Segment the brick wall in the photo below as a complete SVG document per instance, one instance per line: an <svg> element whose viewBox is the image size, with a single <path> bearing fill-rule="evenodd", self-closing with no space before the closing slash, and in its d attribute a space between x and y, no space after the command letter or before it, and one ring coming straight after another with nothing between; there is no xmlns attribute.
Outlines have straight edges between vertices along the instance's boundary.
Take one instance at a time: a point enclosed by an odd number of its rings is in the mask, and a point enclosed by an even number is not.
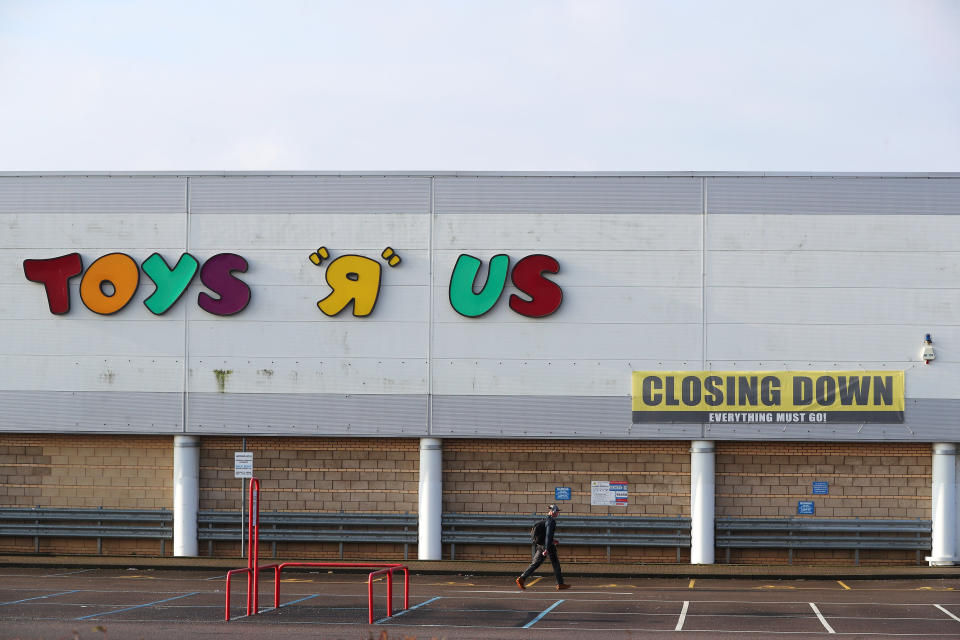
<svg viewBox="0 0 960 640"><path fill-rule="evenodd" d="M416 512L418 503L419 439L356 439L247 437L245 449L254 455L254 475L261 480L261 511L312 512L372 512L391 513ZM240 510L241 480L234 478L234 452L242 450L242 438L206 437L201 439L200 480L200 510Z"/></svg>
<svg viewBox="0 0 960 640"><path fill-rule="evenodd" d="M131 509L169 509L172 505L172 438L167 436L29 435L0 434L0 507L25 507ZM96 539L42 538L36 550L32 538L0 538L0 551L81 554L97 553ZM104 540L102 548L104 554L133 555L160 555L160 541ZM172 545L166 544L166 552L170 554Z"/></svg>
<svg viewBox="0 0 960 640"><path fill-rule="evenodd" d="M689 442L446 439L444 443L444 512L516 514L523 528L554 499L554 487L571 487L573 500L563 503L564 515L600 515L689 516ZM795 517L798 500L813 500L817 517L930 518L932 458L929 444L901 444L716 442L716 516L721 517ZM0 507L87 507L153 509L172 507L172 436L22 435L0 434ZM419 446L418 439L363 439L247 437L246 449L253 452L255 473L262 481L262 511L417 513ZM201 437L200 509L240 511L241 482L233 477L233 453L243 448L242 438ZM627 481L630 501L625 508L590 506L591 480ZM527 545L458 545L456 558L530 560ZM614 559L627 562L677 562L676 549L614 549ZM279 556L305 558L337 558L337 544L278 545ZM402 558L403 548L398 545L345 546L345 558ZM104 553L158 555L158 541L103 541ZM96 553L95 540L43 540L41 553ZM732 563L785 563L785 550L738 550L731 553ZM852 562L852 551L795 552L794 563ZM606 547L563 548L564 560L606 561ZM914 553L863 553L860 563L915 562ZM0 538L0 550L33 552L33 539ZM238 556L239 543L217 543L213 555ZM829 482L829 495L812 495L812 481ZM685 549L678 561L689 561Z"/></svg>
<svg viewBox="0 0 960 640"><path fill-rule="evenodd" d="M555 487L571 487L572 500L561 503L562 514L558 524L558 536L562 544L563 515L689 516L689 463L688 442L495 440L449 439L444 441L444 512L524 515L517 520L525 526L549 504L555 502ZM457 545L455 552L458 559L530 561L530 548L526 545ZM629 504L625 507L590 506L591 480L628 482ZM623 562L677 562L675 549L645 548L621 548L614 551L614 559ZM606 561L606 547L563 547L563 560L588 561ZM444 557L449 557L450 548L444 545ZM689 558L685 549L681 557Z"/></svg>
<svg viewBox="0 0 960 640"><path fill-rule="evenodd" d="M561 504L564 512L577 515L656 515L668 516L689 515L689 443L677 442L523 440L469 440L449 439L444 441L444 511L463 513L541 513L546 505L554 502L555 487L571 487L573 500ZM590 506L591 480L621 481L629 483L629 504L625 507Z"/></svg>
<svg viewBox="0 0 960 640"><path fill-rule="evenodd" d="M245 450L253 452L255 476L261 480L260 511L311 512L417 513L418 505L419 439L362 439L247 437ZM200 509L239 512L242 493L240 480L234 477L234 452L243 450L243 438L207 437L201 439L200 478ZM280 542L261 549L261 554L300 559L339 559L340 549L337 543ZM403 560L404 545L389 544L347 545L343 549L343 559L374 559ZM239 542L222 542L200 548L200 553L224 557L239 555ZM406 551L416 557L416 545L411 545Z"/></svg>
<svg viewBox="0 0 960 640"><path fill-rule="evenodd" d="M825 518L845 517L905 519L930 517L932 460L930 444L782 443L749 442L745 443L716 442L716 517L793 517L797 515L797 501L808 500L815 502L815 516ZM813 481L829 482L829 495L812 495Z"/></svg>
<svg viewBox="0 0 960 640"><path fill-rule="evenodd" d="M172 504L172 438L168 436L27 435L0 434L0 506L15 507L57 507L129 509L133 508L148 509L170 508Z"/></svg>

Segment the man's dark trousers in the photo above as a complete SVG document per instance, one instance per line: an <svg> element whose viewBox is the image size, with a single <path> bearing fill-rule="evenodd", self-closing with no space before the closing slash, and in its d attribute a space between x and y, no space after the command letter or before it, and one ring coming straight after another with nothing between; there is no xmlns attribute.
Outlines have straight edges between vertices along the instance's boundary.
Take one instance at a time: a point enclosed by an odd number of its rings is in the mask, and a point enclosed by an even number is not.
<svg viewBox="0 0 960 640"><path fill-rule="evenodd" d="M563 584L563 580L561 568L557 553L556 547L552 545L546 550L552 564L557 584ZM545 548L538 545L537 552L533 561L525 571L521 574L521 578L525 580L531 576L540 566L546 557L540 552Z"/></svg>

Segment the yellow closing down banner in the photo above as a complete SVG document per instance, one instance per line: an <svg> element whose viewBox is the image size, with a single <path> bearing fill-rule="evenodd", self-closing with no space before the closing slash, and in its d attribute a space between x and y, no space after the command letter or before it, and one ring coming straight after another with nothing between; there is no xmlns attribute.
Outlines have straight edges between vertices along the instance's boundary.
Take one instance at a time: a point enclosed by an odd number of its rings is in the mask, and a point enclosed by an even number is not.
<svg viewBox="0 0 960 640"><path fill-rule="evenodd" d="M634 423L666 422L681 423L704 423L719 422L742 423L786 423L865 422L902 423L904 419L904 373L900 371L768 371L757 372L693 371L674 372L652 371L634 371L632 375L632 414Z"/></svg>

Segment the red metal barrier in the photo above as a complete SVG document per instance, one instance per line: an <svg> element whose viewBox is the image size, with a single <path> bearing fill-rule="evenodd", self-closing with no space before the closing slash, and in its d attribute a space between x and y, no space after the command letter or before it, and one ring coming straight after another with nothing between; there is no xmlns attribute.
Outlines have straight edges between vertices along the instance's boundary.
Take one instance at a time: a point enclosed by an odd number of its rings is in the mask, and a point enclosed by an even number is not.
<svg viewBox="0 0 960 640"><path fill-rule="evenodd" d="M252 580L248 582L248 598L247 615L251 615L259 612L259 508L260 482L258 478L251 478L249 488L248 525L248 568L252 570ZM252 583L252 600L250 593ZM251 600L253 605L251 614Z"/></svg>
<svg viewBox="0 0 960 640"><path fill-rule="evenodd" d="M406 566L396 563L309 562L291 562L259 566L259 505L260 481L256 478L250 478L249 505L247 568L229 570L226 576L225 620L230 621L231 577L235 574L245 573L247 577L247 593L246 614L249 616L259 614L259 575L261 571L273 569L274 573L274 608L280 608L280 595L281 573L285 568L296 567L323 568L371 568L376 570L368 575L368 621L373 624L373 578L379 575L387 575L387 617L392 616L393 575L394 571L404 571L404 610L409 609L409 571Z"/></svg>
<svg viewBox="0 0 960 640"><path fill-rule="evenodd" d="M228 571L226 578L225 620L230 621L230 603L231 589L230 584L232 575L236 573L247 573L247 588L246 615L255 615L259 610L259 573L262 569L259 565L259 505L260 481L256 478L251 478L249 487L248 510L249 515L248 524L247 568Z"/></svg>
<svg viewBox="0 0 960 640"><path fill-rule="evenodd" d="M231 585L231 578L233 574L240 573L246 573L248 586L247 591L248 595L247 610L247 615L250 615L250 601L249 597L250 591L250 585L252 569L248 568L241 568L228 571L226 577L226 581L225 588L226 592L225 615L225 620L230 621L230 607Z"/></svg>
<svg viewBox="0 0 960 640"><path fill-rule="evenodd" d="M378 569L368 575L368 618L372 625L373 619L373 602L372 587L373 577L386 573L388 577L388 596L387 613L388 617L392 616L392 575L394 571L402 571L404 575L404 610L409 608L409 569L405 565L394 563L361 563L339 562L289 562L275 565L274 582L275 586L274 593L274 608L280 608L280 577L283 570L290 567L311 568L369 568Z"/></svg>

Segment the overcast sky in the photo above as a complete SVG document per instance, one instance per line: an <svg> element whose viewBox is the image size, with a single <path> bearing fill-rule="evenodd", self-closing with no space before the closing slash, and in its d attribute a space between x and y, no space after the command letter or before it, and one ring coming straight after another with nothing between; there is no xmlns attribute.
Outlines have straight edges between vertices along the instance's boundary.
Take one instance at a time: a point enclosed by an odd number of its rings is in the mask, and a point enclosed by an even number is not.
<svg viewBox="0 0 960 640"><path fill-rule="evenodd" d="M331 1L86 1L0 0L0 170L207 170L910 171L960 171L960 0L694 1L517 0Z"/></svg>

